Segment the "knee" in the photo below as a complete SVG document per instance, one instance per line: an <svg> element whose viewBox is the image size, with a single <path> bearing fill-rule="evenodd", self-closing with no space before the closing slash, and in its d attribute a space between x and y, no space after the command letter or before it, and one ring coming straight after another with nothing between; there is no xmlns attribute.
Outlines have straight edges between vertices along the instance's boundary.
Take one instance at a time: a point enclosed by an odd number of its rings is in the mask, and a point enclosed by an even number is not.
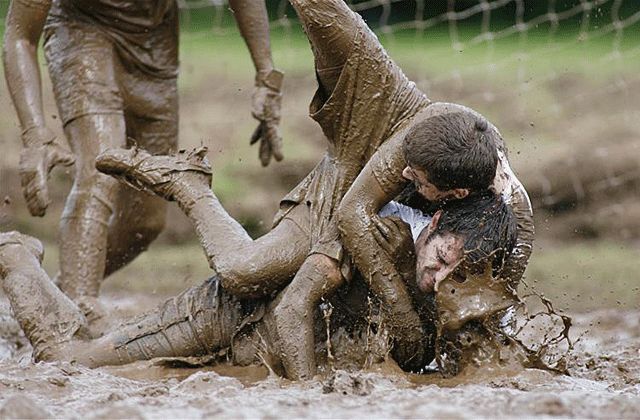
<svg viewBox="0 0 640 420"><path fill-rule="evenodd" d="M116 193L119 187L118 181L108 176L97 173L91 174L84 174L76 178L71 192L69 195L62 217L64 219L82 217L87 217L95 220L101 223L107 223L109 218L113 212Z"/></svg>

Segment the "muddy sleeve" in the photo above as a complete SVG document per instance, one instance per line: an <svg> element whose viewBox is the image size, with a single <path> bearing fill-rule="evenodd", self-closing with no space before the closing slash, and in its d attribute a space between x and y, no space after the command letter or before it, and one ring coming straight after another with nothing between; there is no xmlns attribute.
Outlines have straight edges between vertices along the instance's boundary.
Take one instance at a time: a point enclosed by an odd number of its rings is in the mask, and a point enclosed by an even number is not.
<svg viewBox="0 0 640 420"><path fill-rule="evenodd" d="M532 251L534 236L534 228L532 208L527 192L522 184L512 170L508 161L506 147L498 145L498 152L499 162L493 188L497 193L501 194L505 201L511 208L517 220L517 237L515 246L512 252L507 259L503 268L502 275L514 289L517 288L527 266Z"/></svg>

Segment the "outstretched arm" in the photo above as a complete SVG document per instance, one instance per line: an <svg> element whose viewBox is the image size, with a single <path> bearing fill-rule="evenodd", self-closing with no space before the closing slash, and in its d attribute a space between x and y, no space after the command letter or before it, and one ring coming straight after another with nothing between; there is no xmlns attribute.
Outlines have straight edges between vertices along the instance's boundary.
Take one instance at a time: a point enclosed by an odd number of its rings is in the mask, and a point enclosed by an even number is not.
<svg viewBox="0 0 640 420"><path fill-rule="evenodd" d="M229 4L233 12L240 31L247 45L256 69L256 85L253 97L252 114L261 122L251 137L251 145L260 140L259 157L263 166L268 166L272 156L278 161L283 160L282 147L282 140L279 129L281 102L281 92L283 77L283 73L274 69L271 53L268 16L265 1L257 0L230 0Z"/></svg>
<svg viewBox="0 0 640 420"><path fill-rule="evenodd" d="M6 80L20 123L22 131L21 138L24 146L20 162L20 173L24 196L31 214L35 216L43 216L49 203L46 181L50 170L58 164L69 165L73 163L73 157L58 141L53 133L46 127L42 103L42 90L37 55L37 47L52 0L13 0L10 5L6 21L3 49L3 60Z"/></svg>
<svg viewBox="0 0 640 420"><path fill-rule="evenodd" d="M372 291L382 303L386 321L396 342L395 354L403 368L418 369L424 366L425 339L420 318L413 306L412 300L402 276L398 270L392 255L382 247L376 239L383 223L378 215L379 210L399 193L406 183L401 174L404 167L404 159L401 155L401 136L396 136L382 146L363 170L347 193L339 208L339 225L343 242L363 275L369 282Z"/></svg>

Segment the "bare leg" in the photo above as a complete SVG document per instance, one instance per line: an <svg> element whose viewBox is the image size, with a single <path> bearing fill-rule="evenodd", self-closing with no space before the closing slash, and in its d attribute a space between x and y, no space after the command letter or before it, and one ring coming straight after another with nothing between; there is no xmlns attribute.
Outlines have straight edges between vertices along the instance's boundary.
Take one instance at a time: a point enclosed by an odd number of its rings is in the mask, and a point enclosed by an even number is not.
<svg viewBox="0 0 640 420"><path fill-rule="evenodd" d="M282 360L288 378L293 380L308 379L314 376L316 372L314 324L316 309L322 297L330 295L342 284L343 280L336 261L321 254L313 254L307 258L293 280L279 295L270 306L271 308L266 319L278 343Z"/></svg>
<svg viewBox="0 0 640 420"><path fill-rule="evenodd" d="M303 205L296 206L290 213L273 231L254 241L250 237L238 222L228 214L210 188L209 169L202 151L176 157L166 156L152 156L141 150L120 150L105 151L96 161L98 169L138 186L152 191L169 200L175 200L192 222L212 268L220 275L224 288L234 294L245 297L258 297L267 295L279 289L291 279L302 263L310 250L310 241L308 231L308 208Z"/></svg>
<svg viewBox="0 0 640 420"><path fill-rule="evenodd" d="M124 146L125 134L123 116L116 114L92 114L72 120L65 128L66 133L76 157L76 170L74 184L66 204L60 223L60 274L59 287L70 297L82 306L90 318L101 317L96 309L99 287L105 270L108 224L113 212L113 205L119 185L115 180L98 172L95 168L95 158L103 148L119 146Z"/></svg>

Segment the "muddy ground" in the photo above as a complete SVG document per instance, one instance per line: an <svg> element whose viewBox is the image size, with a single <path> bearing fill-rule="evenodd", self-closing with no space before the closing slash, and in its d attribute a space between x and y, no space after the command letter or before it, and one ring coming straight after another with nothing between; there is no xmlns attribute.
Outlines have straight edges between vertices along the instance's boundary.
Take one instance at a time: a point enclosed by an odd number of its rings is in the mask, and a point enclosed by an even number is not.
<svg viewBox="0 0 640 420"><path fill-rule="evenodd" d="M464 380L444 381L436 375L408 376L386 365L360 373L337 372L313 381L295 383L269 376L265 368L239 369L227 366L190 368L149 361L126 367L91 370L67 364L32 364L29 350L0 293L0 417L132 418L207 417L443 417L451 418L552 416L559 417L637 418L640 412L640 300L637 257L640 246L639 164L637 159L640 142L640 84L637 53L613 57L609 48L582 51L584 57L577 58L574 47L532 55L524 62L514 55L503 65L468 67L469 53L453 56L449 48L422 56L413 49L389 46L393 56L432 99L460 102L482 111L501 129L510 148L513 166L531 192L536 209L537 243L527 278L574 317L573 337L582 337L569 359L569 377L536 370L506 373L490 372ZM214 188L227 208L255 235L267 231L279 199L313 167L323 151L324 140L316 124L307 117L307 105L315 87L308 45L289 38L275 42L276 60L286 72L283 127L286 161L263 170L247 141L255 125L249 115L251 68L241 43L211 54L211 46L224 47L205 36L182 39L181 109L180 140L183 147L208 146L215 173ZM107 283L106 299L122 313L153 305L165 293L174 292L207 275L207 269L188 222L173 207L168 228L148 253ZM21 194L17 173L19 128L5 88L0 86L0 231L18 229L46 241L48 273L55 275L58 264L54 244L59 218L73 175L61 169L54 170L51 186L52 204L46 217L37 220L28 216ZM47 122L62 135L46 74L44 88ZM503 63L497 50L493 63Z"/></svg>
<svg viewBox="0 0 640 420"><path fill-rule="evenodd" d="M570 377L533 369L516 372L484 372L462 379L443 380L438 374L410 375L399 372L389 364L376 366L365 372L336 371L315 380L293 383L268 374L264 367L236 368L225 365L199 367L179 366L169 361L152 361L114 368L88 369L66 363L32 363L30 355L30 347L18 333L18 327L10 317L6 301L1 301L0 311L0 417L130 418L275 417L439 417L456 418L540 416L594 418L637 418L640 408L640 311L599 310L586 314L573 314L575 325L572 335L581 337L569 359ZM111 296L107 298L123 313L132 311L135 302L154 303L148 296Z"/></svg>

